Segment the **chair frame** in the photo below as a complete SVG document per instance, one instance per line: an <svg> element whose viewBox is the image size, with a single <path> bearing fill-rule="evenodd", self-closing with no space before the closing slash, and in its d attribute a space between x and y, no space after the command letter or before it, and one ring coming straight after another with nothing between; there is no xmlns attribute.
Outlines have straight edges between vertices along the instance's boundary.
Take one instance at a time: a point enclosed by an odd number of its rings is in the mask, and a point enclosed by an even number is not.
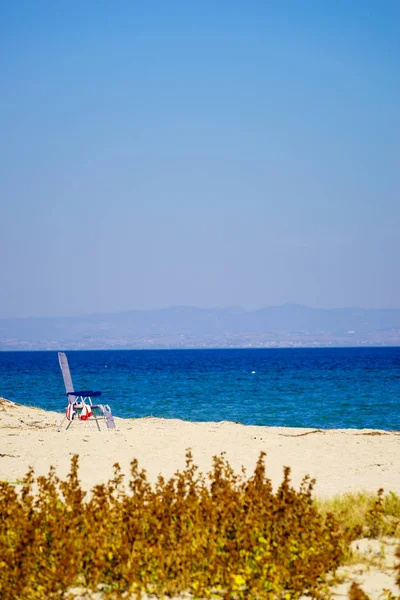
<svg viewBox="0 0 400 600"><path fill-rule="evenodd" d="M103 417L106 423L107 429L115 429L115 425L110 408L108 404L93 404L92 397L102 396L102 392L90 390L80 391L74 391L74 388L67 358L64 352L58 352L59 363L62 373L69 405L66 408L66 414L56 430L60 431L67 419L70 421L65 429L68 430L77 415L79 420L85 405L91 409L92 415L85 420L85 424L88 423L91 430L91 422L92 416L96 423L98 431L101 431L99 422L99 418L95 411L101 411ZM72 408L73 414L72 419L68 419L68 409Z"/></svg>

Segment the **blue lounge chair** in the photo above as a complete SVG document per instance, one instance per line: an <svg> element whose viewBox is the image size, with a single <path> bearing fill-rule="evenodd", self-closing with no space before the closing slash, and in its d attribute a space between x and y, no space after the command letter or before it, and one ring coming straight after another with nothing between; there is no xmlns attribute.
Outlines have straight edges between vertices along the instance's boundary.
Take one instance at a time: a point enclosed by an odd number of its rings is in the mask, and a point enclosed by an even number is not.
<svg viewBox="0 0 400 600"><path fill-rule="evenodd" d="M115 422L110 408L108 404L92 404L92 398L101 396L102 392L90 390L83 390L75 391L74 388L67 358L64 352L58 352L59 363L62 373L68 401L68 405L65 411L66 413L57 430L60 431L65 421L69 421L66 429L68 429L76 417L80 420L91 422L92 416L95 421L98 429L100 432L99 415L104 418L107 429L115 429Z"/></svg>

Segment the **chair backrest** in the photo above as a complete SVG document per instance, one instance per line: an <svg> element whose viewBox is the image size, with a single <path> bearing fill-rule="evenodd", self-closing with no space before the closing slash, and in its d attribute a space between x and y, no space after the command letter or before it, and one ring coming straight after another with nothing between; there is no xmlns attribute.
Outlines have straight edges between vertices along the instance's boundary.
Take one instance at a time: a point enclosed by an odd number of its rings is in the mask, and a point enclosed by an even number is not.
<svg viewBox="0 0 400 600"><path fill-rule="evenodd" d="M66 355L62 351L58 353L59 362L61 369L63 377L65 387L67 395L68 394L75 391L74 390L68 362Z"/></svg>

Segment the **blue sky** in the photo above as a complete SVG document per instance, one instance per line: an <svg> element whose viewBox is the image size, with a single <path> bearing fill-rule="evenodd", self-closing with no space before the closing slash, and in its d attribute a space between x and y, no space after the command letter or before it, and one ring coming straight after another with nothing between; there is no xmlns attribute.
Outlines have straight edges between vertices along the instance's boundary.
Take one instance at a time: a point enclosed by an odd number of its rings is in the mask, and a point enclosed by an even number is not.
<svg viewBox="0 0 400 600"><path fill-rule="evenodd" d="M293 301L314 306L400 307L400 204L399 200L400 146L400 4L396 1L201 1L25 1L0 2L0 254L0 316L54 316L178 305L259 307Z"/></svg>

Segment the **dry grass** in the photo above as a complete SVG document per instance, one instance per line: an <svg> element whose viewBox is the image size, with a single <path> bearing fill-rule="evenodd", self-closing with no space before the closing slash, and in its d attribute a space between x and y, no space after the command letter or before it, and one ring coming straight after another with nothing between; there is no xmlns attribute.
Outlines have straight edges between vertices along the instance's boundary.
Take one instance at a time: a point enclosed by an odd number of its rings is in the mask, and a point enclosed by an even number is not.
<svg viewBox="0 0 400 600"><path fill-rule="evenodd" d="M317 507L320 512L325 515L329 513L333 515L339 524L344 534L351 539L355 539L359 537L378 537L383 536L400 537L400 497L395 493L391 491L385 494L382 489L376 493L364 492L341 494L328 499L317 501Z"/></svg>

